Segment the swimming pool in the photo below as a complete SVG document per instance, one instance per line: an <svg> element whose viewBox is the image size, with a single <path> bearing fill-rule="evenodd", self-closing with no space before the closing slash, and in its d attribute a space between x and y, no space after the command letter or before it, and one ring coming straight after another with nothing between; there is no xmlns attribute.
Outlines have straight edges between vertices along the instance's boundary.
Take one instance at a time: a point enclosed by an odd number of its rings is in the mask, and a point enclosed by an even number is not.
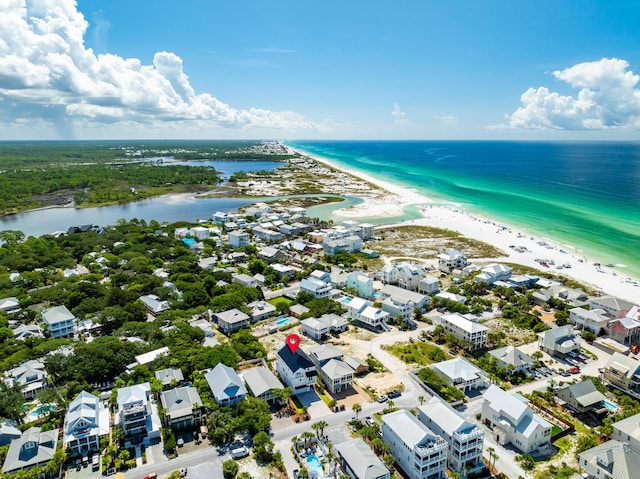
<svg viewBox="0 0 640 479"><path fill-rule="evenodd" d="M617 408L618 407L614 404L606 400L603 400L603 403L606 408L610 410L616 410Z"/></svg>
<svg viewBox="0 0 640 479"><path fill-rule="evenodd" d="M310 471L316 471L319 478L324 476L324 472L323 467L320 461L316 455L314 454L310 454L306 459L307 464Z"/></svg>
<svg viewBox="0 0 640 479"><path fill-rule="evenodd" d="M292 323L292 319L290 317L286 316L284 316L276 318L275 323L279 326L284 326L288 325Z"/></svg>
<svg viewBox="0 0 640 479"><path fill-rule="evenodd" d="M348 297L342 300L343 305L344 304L349 304L351 302L351 298Z"/></svg>
<svg viewBox="0 0 640 479"><path fill-rule="evenodd" d="M45 405L40 405L30 411L27 416L26 420L29 422L35 421L42 417L47 415L51 411L55 409L55 404L49 404Z"/></svg>

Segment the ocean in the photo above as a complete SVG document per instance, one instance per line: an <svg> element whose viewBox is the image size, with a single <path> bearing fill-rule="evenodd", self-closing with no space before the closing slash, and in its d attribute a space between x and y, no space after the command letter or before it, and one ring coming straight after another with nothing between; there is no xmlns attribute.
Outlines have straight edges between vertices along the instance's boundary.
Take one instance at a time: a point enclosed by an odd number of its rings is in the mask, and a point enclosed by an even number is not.
<svg viewBox="0 0 640 479"><path fill-rule="evenodd" d="M640 277L640 142L527 142L483 141L291 141L286 145L310 155L325 158L342 167L416 190L439 204L451 204L463 210L501 222L536 238L555 241L559 246L605 264L612 264L630 276Z"/></svg>

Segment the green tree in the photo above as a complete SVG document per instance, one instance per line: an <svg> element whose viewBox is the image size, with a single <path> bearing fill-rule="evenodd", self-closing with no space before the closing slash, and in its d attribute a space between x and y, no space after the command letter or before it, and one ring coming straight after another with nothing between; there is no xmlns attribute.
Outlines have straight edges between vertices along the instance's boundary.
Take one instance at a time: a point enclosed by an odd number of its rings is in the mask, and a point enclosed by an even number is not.
<svg viewBox="0 0 640 479"><path fill-rule="evenodd" d="M262 431L255 435L253 440L254 446L253 451L256 457L259 462L267 463L271 462L273 448L274 444L267 433Z"/></svg>
<svg viewBox="0 0 640 479"><path fill-rule="evenodd" d="M20 424L22 423L23 408L25 403L25 399L23 394L21 385L17 383L9 384L6 382L0 382L0 416L8 418L13 420Z"/></svg>
<svg viewBox="0 0 640 479"><path fill-rule="evenodd" d="M355 403L352 405L352 409L356 415L356 421L358 421L358 414L362 411L362 407L359 403Z"/></svg>
<svg viewBox="0 0 640 479"><path fill-rule="evenodd" d="M328 426L327 422L323 420L311 424L311 428L316 432L317 437L320 438L324 435L324 428Z"/></svg>
<svg viewBox="0 0 640 479"><path fill-rule="evenodd" d="M223 462L222 467L224 479L234 479L238 473L239 469L239 466L236 460L231 459L228 460Z"/></svg>

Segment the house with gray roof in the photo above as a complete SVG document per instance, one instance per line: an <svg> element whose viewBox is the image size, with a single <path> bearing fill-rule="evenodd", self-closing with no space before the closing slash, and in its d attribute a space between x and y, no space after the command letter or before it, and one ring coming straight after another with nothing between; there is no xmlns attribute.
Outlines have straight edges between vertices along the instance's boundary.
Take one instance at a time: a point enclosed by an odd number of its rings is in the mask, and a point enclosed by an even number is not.
<svg viewBox="0 0 640 479"><path fill-rule="evenodd" d="M603 296L601 297L593 297L589 299L589 305L591 310L598 309L604 310L609 317L613 319L618 319L626 316L635 305L635 304L626 300L612 296Z"/></svg>
<svg viewBox="0 0 640 479"><path fill-rule="evenodd" d="M348 364L340 359L331 359L318 369L318 371L321 379L325 386L330 392L335 394L352 386L354 371Z"/></svg>
<svg viewBox="0 0 640 479"><path fill-rule="evenodd" d="M575 410L582 413L587 412L592 412L598 416L605 416L608 411L603 402L606 398L601 392L597 390L591 379L587 379L575 384L568 385L556 391L556 396L563 401L569 406Z"/></svg>
<svg viewBox="0 0 640 479"><path fill-rule="evenodd" d="M244 328L250 327L251 322L251 318L245 313L236 308L233 309L216 313L214 316L221 331L222 331L226 334L230 334Z"/></svg>
<svg viewBox="0 0 640 479"><path fill-rule="evenodd" d="M301 321L302 333L310 337L319 341L323 340L330 334L342 332L347 329L347 321L343 318L333 313L329 313L317 318L308 318Z"/></svg>
<svg viewBox="0 0 640 479"><path fill-rule="evenodd" d="M255 397L270 403L274 403L278 401L279 397L274 391L284 389L284 386L271 370L263 366L257 366L242 371L242 376L249 392Z"/></svg>
<svg viewBox="0 0 640 479"><path fill-rule="evenodd" d="M361 438L358 438L341 443L335 445L335 451L343 471L352 479L390 479L390 472L378 457Z"/></svg>
<svg viewBox="0 0 640 479"><path fill-rule="evenodd" d="M15 472L21 470L27 470L37 466L44 466L51 461L56 450L58 438L58 429L54 429L49 431L44 431L39 427L31 427L23 433L21 437L12 441L6 456L2 470L4 474Z"/></svg>
<svg viewBox="0 0 640 479"><path fill-rule="evenodd" d="M391 448L391 453L396 460L396 464L403 470L410 479L446 479L448 446L445 440L431 430L407 410L402 409L382 416L382 438Z"/></svg>
<svg viewBox="0 0 640 479"><path fill-rule="evenodd" d="M506 347L496 349L489 352L489 354L497 360L499 365L503 366L511 375L521 371L525 373L528 373L534 361L534 359L516 347L512 346L504 346Z"/></svg>
<svg viewBox="0 0 640 479"><path fill-rule="evenodd" d="M300 319L302 315L310 311L310 309L305 306L301 304L295 304L290 306L289 310L289 314L294 317Z"/></svg>
<svg viewBox="0 0 640 479"><path fill-rule="evenodd" d="M276 311L276 307L270 303L263 300L259 300L248 304L247 307L251 309L251 322L256 322L264 320L274 316Z"/></svg>
<svg viewBox="0 0 640 479"><path fill-rule="evenodd" d="M628 442L636 451L640 451L640 413L621 420L613 424L613 432L612 439L618 440L622 442Z"/></svg>
<svg viewBox="0 0 640 479"><path fill-rule="evenodd" d="M205 374L205 378L208 383L216 402L221 405L233 405L244 400L247 393L247 390L240 376L236 373L234 369L219 362L213 369Z"/></svg>
<svg viewBox="0 0 640 479"><path fill-rule="evenodd" d="M144 295L139 298L140 300L151 314L154 316L156 316L162 312L170 309L168 301L162 300L157 296L152 294Z"/></svg>
<svg viewBox="0 0 640 479"><path fill-rule="evenodd" d="M151 386L149 382L143 383L117 389L117 403L118 407L117 414L118 421L126 436L146 436L151 440L160 437L161 425L158 413L157 406L151 400Z"/></svg>
<svg viewBox="0 0 640 479"><path fill-rule="evenodd" d="M603 309L594 308L590 310L580 307L569 309L569 321L579 329L592 331L596 335L606 332L609 323L611 319Z"/></svg>
<svg viewBox="0 0 640 479"><path fill-rule="evenodd" d="M446 333L451 333L457 338L469 344L468 349L473 350L485 347L487 343L489 329L484 325L470 319L459 313L452 313L434 317L433 322L437 325L442 325Z"/></svg>
<svg viewBox="0 0 640 479"><path fill-rule="evenodd" d="M579 454L579 465L587 474L589 478L606 479L634 479L638 477L638 471L640 471L640 453L627 443L616 440L611 440L587 450Z"/></svg>
<svg viewBox="0 0 640 479"><path fill-rule="evenodd" d="M30 337L44 337L41 328L36 324L21 324L12 330L14 335L14 339L19 340L24 340Z"/></svg>
<svg viewBox="0 0 640 479"><path fill-rule="evenodd" d="M495 263L486 266L482 268L480 273L475 277L475 283L483 283L488 285L492 285L498 281L506 281L510 278L513 268L509 266L502 264Z"/></svg>
<svg viewBox="0 0 640 479"><path fill-rule="evenodd" d="M76 317L63 305L50 308L42 311L42 320L49 334L53 338L64 338L73 337L75 330L75 325Z"/></svg>
<svg viewBox="0 0 640 479"><path fill-rule="evenodd" d="M483 387L490 383L485 372L468 361L459 357L437 363L428 366L445 379L452 385L466 392L469 389L475 389Z"/></svg>
<svg viewBox="0 0 640 479"><path fill-rule="evenodd" d="M48 374L43 363L39 360L29 360L14 368L8 371L9 382L19 384L22 388L21 390L26 400L30 400L35 398L37 394L48 387Z"/></svg>
<svg viewBox="0 0 640 479"><path fill-rule="evenodd" d="M569 324L554 328L544 331L538 334L538 347L552 356L564 357L571 352L580 350L580 338L574 333L573 326Z"/></svg>
<svg viewBox="0 0 640 479"><path fill-rule="evenodd" d="M463 268L468 264L467 257L463 253L458 250L450 248L447 248L444 253L438 254L438 269L445 273L450 273L457 268L459 270Z"/></svg>
<svg viewBox="0 0 640 479"><path fill-rule="evenodd" d="M568 288L560 284L554 282L550 282L549 287L532 292L532 296L535 304L544 306L544 305L548 304L550 299L554 298L562 300L569 305L573 307L583 307L589 304L589 297L582 289L576 288ZM544 287L547 283L547 279L541 278L537 283L538 285Z"/></svg>
<svg viewBox="0 0 640 479"><path fill-rule="evenodd" d="M184 381L184 377L182 371L178 368L167 368L155 372L155 377L162 382L163 388L167 386L174 385L179 385Z"/></svg>
<svg viewBox="0 0 640 479"><path fill-rule="evenodd" d="M17 425L15 422L8 419L0 419L0 447L4 446L8 444L12 441L21 437L22 433L17 427Z"/></svg>
<svg viewBox="0 0 640 479"><path fill-rule="evenodd" d="M605 365L602 377L604 380L620 388L636 391L640 388L640 362L629 356L614 352Z"/></svg>
<svg viewBox="0 0 640 479"><path fill-rule="evenodd" d="M491 385L483 395L484 399L481 412L481 420L490 430L495 441L499 444L504 445L510 443L523 454L550 446L550 442L552 425L540 416L534 413L528 405L529 400L516 393L510 394L495 385Z"/></svg>
<svg viewBox="0 0 640 479"><path fill-rule="evenodd" d="M420 280L418 288L418 292L425 295L432 295L437 294L440 290L440 286L438 278L432 276L426 275Z"/></svg>
<svg viewBox="0 0 640 479"><path fill-rule="evenodd" d="M65 417L63 442L64 448L72 450L74 455L86 456L90 451L100 451L100 440L109 435L110 427L110 412L108 406L105 407L98 397L83 390L69 405L68 411Z"/></svg>
<svg viewBox="0 0 640 479"><path fill-rule="evenodd" d="M177 430L187 429L188 428L192 429L202 424L204 419L204 412L203 403L196 388L189 386L185 386L168 390L162 392L160 397L162 406L166 412L164 417L165 425Z"/></svg>
<svg viewBox="0 0 640 479"><path fill-rule="evenodd" d="M15 297L9 297L0 299L0 311L8 313L11 313L19 310L20 308L19 300Z"/></svg>
<svg viewBox="0 0 640 479"><path fill-rule="evenodd" d="M434 397L418 408L418 419L435 433L447 441L449 450L448 459L449 469L460 472L468 468L468 473L478 472L484 468L482 457L484 438L484 431L478 425L467 420L447 403L439 397Z"/></svg>

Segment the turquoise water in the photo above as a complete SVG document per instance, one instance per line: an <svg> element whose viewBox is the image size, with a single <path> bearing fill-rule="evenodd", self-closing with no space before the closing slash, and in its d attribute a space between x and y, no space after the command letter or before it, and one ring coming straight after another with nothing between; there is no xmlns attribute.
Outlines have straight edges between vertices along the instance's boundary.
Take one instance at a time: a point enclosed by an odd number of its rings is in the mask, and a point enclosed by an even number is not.
<svg viewBox="0 0 640 479"><path fill-rule="evenodd" d="M437 203L452 204L467 211L497 220L537 237L554 239L567 248L605 264L611 263L631 275L640 277L640 211L640 143L552 142L406 141L327 141L323 142L288 142L289 146L313 156L327 159L340 166L416 190ZM408 219L420 211L407 209L404 218Z"/></svg>
<svg viewBox="0 0 640 479"><path fill-rule="evenodd" d="M35 408L29 413L28 418L29 416L28 422L37 420L41 417L47 415L51 411L55 409L55 404L48 404L46 405L41 405Z"/></svg>
<svg viewBox="0 0 640 479"><path fill-rule="evenodd" d="M351 298L348 297L343 300L342 301L343 304L349 304L351 302Z"/></svg>
<svg viewBox="0 0 640 479"><path fill-rule="evenodd" d="M324 475L324 471L322 465L320 461L315 454L310 454L306 459L307 464L309 469L312 470L316 471L318 473L318 477L323 477Z"/></svg>
<svg viewBox="0 0 640 479"><path fill-rule="evenodd" d="M288 325L292 323L292 319L287 316L283 316L282 317L278 317L275 321L278 326L283 326Z"/></svg>
<svg viewBox="0 0 640 479"><path fill-rule="evenodd" d="M616 410L617 408L618 407L614 404L606 400L603 400L603 403L606 408L612 410Z"/></svg>

